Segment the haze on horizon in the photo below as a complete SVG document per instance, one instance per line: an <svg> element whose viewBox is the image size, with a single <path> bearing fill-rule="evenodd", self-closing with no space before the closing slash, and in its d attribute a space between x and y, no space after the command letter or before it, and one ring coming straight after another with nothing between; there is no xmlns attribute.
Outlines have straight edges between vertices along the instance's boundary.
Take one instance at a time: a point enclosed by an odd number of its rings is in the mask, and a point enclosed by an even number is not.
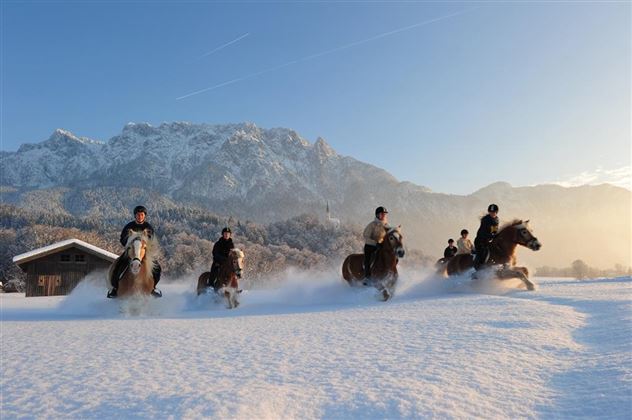
<svg viewBox="0 0 632 420"><path fill-rule="evenodd" d="M438 192L468 194L496 181L505 181L514 186L554 183L567 186L607 182L630 189L631 4L626 2L476 3L338 3L334 2L213 4L207 3L52 3L7 1L2 3L2 92L0 149L16 150L20 144L44 141L55 128L66 128L77 135L106 140L119 133L126 122L185 121L211 123L251 121L262 127L288 126L313 142L320 135L338 152L385 169L401 180L427 186Z"/></svg>

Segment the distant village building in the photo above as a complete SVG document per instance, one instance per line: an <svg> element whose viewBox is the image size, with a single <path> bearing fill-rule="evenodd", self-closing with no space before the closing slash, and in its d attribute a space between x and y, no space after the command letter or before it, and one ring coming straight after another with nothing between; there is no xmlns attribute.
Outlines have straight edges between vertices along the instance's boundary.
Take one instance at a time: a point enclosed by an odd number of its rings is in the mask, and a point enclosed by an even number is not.
<svg viewBox="0 0 632 420"><path fill-rule="evenodd" d="M15 256L12 261L28 274L25 287L26 297L42 296L65 295L69 294L86 275L95 270L107 270L111 264L119 256L78 239L70 239Z"/></svg>
<svg viewBox="0 0 632 420"><path fill-rule="evenodd" d="M331 225L336 229L338 229L340 226L340 220L336 218L332 218L330 214L330 209L328 201L327 200L326 207L327 222Z"/></svg>

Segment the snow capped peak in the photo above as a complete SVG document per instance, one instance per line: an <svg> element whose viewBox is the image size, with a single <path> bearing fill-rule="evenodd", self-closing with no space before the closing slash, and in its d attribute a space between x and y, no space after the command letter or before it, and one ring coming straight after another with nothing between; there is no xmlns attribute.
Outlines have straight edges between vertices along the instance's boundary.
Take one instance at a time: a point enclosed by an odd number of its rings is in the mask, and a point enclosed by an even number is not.
<svg viewBox="0 0 632 420"><path fill-rule="evenodd" d="M85 137L79 137L75 135L70 131L58 128L53 132L49 138L45 143L51 144L52 143L60 143L67 142L85 144L104 144L103 142Z"/></svg>
<svg viewBox="0 0 632 420"><path fill-rule="evenodd" d="M148 136L156 133L158 130L150 124L146 122L135 123L133 122L129 122L124 126L122 134L125 135L132 135L137 134L143 136Z"/></svg>
<svg viewBox="0 0 632 420"><path fill-rule="evenodd" d="M53 132L49 138L50 139L55 139L65 137L76 138L72 132L59 128Z"/></svg>

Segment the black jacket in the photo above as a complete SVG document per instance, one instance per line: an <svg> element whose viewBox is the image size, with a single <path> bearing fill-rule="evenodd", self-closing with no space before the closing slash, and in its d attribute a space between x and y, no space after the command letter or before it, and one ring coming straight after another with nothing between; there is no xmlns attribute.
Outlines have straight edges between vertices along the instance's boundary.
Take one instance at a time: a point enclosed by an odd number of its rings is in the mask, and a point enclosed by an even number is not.
<svg viewBox="0 0 632 420"><path fill-rule="evenodd" d="M120 243L124 246L126 245L128 240L129 230L131 230L135 232L139 232L147 229L150 235L154 235L154 230L152 226L146 221L139 225L135 220L126 225L123 229L120 236Z"/></svg>
<svg viewBox="0 0 632 420"><path fill-rule="evenodd" d="M457 247L453 246L451 247L449 246L445 248L444 253L444 258L447 259L452 258L457 252Z"/></svg>
<svg viewBox="0 0 632 420"><path fill-rule="evenodd" d="M220 264L227 259L231 249L234 249L234 245L231 237L227 240L220 236L220 239L215 243L212 251L214 263Z"/></svg>
<svg viewBox="0 0 632 420"><path fill-rule="evenodd" d="M478 242L488 242L492 240L498 232L499 221L498 217L493 217L488 214L481 219L481 224L477 232L477 235L475 241Z"/></svg>

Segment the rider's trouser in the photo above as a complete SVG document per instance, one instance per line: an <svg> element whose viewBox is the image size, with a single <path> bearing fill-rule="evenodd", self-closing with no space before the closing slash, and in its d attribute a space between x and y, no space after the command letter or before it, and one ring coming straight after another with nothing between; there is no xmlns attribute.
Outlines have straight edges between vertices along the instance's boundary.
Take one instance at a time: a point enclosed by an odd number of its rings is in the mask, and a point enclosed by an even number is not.
<svg viewBox="0 0 632 420"><path fill-rule="evenodd" d="M476 252L474 262L474 268L477 270L486 262L489 251L489 241L477 238L475 241L475 246Z"/></svg>
<svg viewBox="0 0 632 420"><path fill-rule="evenodd" d="M364 273L366 278L370 278L371 272L371 262L373 261L373 257L375 253L377 250L377 246L369 245L370 244L365 244L364 249Z"/></svg>

